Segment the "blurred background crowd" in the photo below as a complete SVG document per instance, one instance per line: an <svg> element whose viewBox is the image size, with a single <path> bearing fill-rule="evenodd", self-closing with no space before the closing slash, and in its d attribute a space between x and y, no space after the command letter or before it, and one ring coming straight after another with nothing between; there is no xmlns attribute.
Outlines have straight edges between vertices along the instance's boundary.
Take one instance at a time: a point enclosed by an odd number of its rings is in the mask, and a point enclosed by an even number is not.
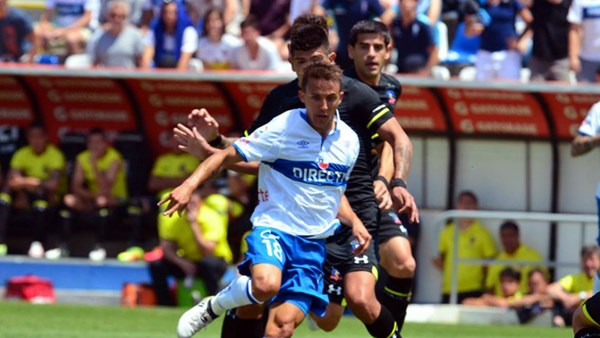
<svg viewBox="0 0 600 338"><path fill-rule="evenodd" d="M376 18L387 24L393 37L394 51L386 72L432 77L439 79L488 80L496 79L530 81L595 82L600 63L599 18L591 14L598 1L574 0L245 0L47 0L14 0L24 11L10 5L9 0L0 0L0 60L39 63L64 64L68 67L175 68L182 70L267 70L277 72L290 72L286 42L291 24L297 16L309 12L327 16L330 28L332 44L336 50L338 63L343 67L348 67L347 45L350 28L359 20Z"/></svg>

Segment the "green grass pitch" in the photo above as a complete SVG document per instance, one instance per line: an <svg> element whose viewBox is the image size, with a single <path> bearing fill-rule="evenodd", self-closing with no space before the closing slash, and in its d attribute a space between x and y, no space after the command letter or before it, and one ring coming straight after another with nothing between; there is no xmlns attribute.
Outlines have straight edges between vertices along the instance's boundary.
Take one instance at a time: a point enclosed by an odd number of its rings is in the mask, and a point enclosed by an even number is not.
<svg viewBox="0 0 600 338"><path fill-rule="evenodd" d="M50 305L36 305L14 301L0 301L0 338L66 338L99 337L122 338L137 337L141 338L176 337L175 326L180 314L186 309L154 308L138 308L132 309L104 306L91 306L56 304ZM403 338L565 338L572 337L571 331L567 329L507 326L445 325L407 323L403 332ZM321 331L310 331L304 323L298 328L294 337L307 338L316 338L339 337L347 338L370 337L359 321L351 317L345 317L338 328L332 334ZM219 338L221 321L216 321L196 337Z"/></svg>

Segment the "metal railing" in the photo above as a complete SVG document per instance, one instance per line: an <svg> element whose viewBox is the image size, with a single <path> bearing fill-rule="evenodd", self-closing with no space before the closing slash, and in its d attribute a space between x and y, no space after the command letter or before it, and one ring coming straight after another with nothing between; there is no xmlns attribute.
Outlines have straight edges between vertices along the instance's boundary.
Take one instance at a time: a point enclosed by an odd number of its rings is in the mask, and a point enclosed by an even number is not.
<svg viewBox="0 0 600 338"><path fill-rule="evenodd" d="M529 221L552 222L579 223L582 228L589 223L598 224L598 216L589 214L570 214L548 213L518 212L484 211L449 210L443 212L436 216L435 223L437 229L441 229L449 220L453 220L454 224L458 224L457 219L461 218L484 219L500 220ZM455 227L453 242L453 256L451 282L450 304L456 304L458 297L458 267L459 263L475 264L504 263L516 264L515 263L525 264L529 263L540 264L547 266L570 266L574 263L567 263L550 260L540 261L534 262L522 260L514 260L508 261L504 260L484 259L460 259L458 256L458 250L459 232L457 227ZM582 235L582 245L584 244Z"/></svg>

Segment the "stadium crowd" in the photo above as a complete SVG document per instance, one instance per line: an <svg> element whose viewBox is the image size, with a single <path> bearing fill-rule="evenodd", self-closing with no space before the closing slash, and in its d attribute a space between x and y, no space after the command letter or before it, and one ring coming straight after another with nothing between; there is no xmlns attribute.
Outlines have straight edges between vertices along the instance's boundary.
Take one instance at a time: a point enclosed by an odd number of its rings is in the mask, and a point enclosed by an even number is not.
<svg viewBox="0 0 600 338"><path fill-rule="evenodd" d="M196 71L233 69L290 72L286 45L293 20L301 14L310 12L326 16L329 24L331 44L336 50L338 64L345 68L351 63L347 55L347 45L350 29L356 22L365 19L378 19L387 25L393 39L394 51L385 72L447 79L452 78L486 80L495 79L531 81L595 82L600 64L597 33L600 25L595 15L584 15L597 5L596 1L568 0L362 0L351 1L323 0L283 0L274 2L261 0L224 0L218 1L196 0L47 0L38 21L34 22L27 12L11 6L7 0L0 0L0 61L32 63L64 64L68 67L171 68Z"/></svg>
<svg viewBox="0 0 600 338"><path fill-rule="evenodd" d="M362 19L377 18L387 26L396 51L386 71L442 78L440 65L454 65L448 72L457 75L469 66L474 66L476 79L521 79L523 64L527 64L533 80L569 81L570 71L581 81L594 82L600 61L594 48L594 18L582 15L587 5L574 1L534 0L531 4L510 0L459 3L409 0L393 1L276 1L221 1L215 7L213 2L169 0L139 3L123 0L70 2L50 1L36 26L20 11L8 6L6 0L0 0L0 56L4 61L69 63L84 52L90 66L132 68L176 68L180 70L267 70L291 73L287 40L293 18L307 11L325 15L329 18L331 45L337 50L339 66L352 69L354 47L360 47L350 33L353 26ZM50 143L42 125L31 125L26 132L27 143L14 154L6 175L0 182L0 256L9 253L5 237L13 216L25 209L32 217L35 230L28 252L31 257L53 259L69 256L72 225L87 222L94 226L94 239L88 257L97 261L106 259L105 242L108 230L117 220L129 219L128 245L117 257L124 261L147 259L159 305L172 305L174 301L168 289L168 276L183 279L201 277L209 294L216 294L222 286L221 279L229 265L240 260L240 252L245 252L243 237L250 228L249 213L257 199L268 199L267 192L257 190L253 177L226 171L215 181L205 184L195 191L182 212L186 217L169 217L153 206L187 178L199 164L198 158L182 151L172 139L169 152L155 159L146 187L148 195L141 199L130 199L124 157L102 130L92 129L86 136L86 146L69 164L59 147ZM597 246L581 248L582 272L548 284L548 273L542 264L525 266L518 261L536 262L543 260L538 253L520 242L518 224L509 220L500 227L502 250L499 254L493 238L476 220L461 220L455 224L449 224L440 235L439 254L432 263L444 271L443 300L448 302L452 253L471 258L516 260L517 264L466 269L459 274L459 302L466 304L518 308L525 322L546 310L553 311L555 325L564 327L582 301L592 296L593 277L600 267L600 252ZM144 214L155 218L157 226L156 249L144 254ZM458 195L457 208L477 210L477 197L470 191ZM457 43L469 44L471 54L463 59ZM454 231L460 231L457 251L452 250ZM527 26L517 34L517 15ZM443 40L451 40L449 49L442 57L439 51L449 44ZM47 224L58 224L57 229L50 229Z"/></svg>

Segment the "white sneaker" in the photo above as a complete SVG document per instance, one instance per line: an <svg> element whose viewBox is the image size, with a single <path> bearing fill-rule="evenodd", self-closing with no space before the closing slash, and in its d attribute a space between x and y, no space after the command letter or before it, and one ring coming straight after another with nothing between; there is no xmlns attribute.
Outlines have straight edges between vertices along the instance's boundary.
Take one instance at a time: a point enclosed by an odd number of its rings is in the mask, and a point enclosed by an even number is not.
<svg viewBox="0 0 600 338"><path fill-rule="evenodd" d="M100 247L99 247L89 252L89 259L93 261L103 261L106 257L106 251L104 248Z"/></svg>
<svg viewBox="0 0 600 338"><path fill-rule="evenodd" d="M177 327L177 333L179 338L187 338L191 337L205 327L215 319L209 312L209 301L215 297L205 297L201 302L184 313L180 318Z"/></svg>
<svg viewBox="0 0 600 338"><path fill-rule="evenodd" d="M41 243L37 241L33 241L35 242L32 242L28 251L28 255L33 258L43 258L44 256L44 249Z"/></svg>
<svg viewBox="0 0 600 338"><path fill-rule="evenodd" d="M65 249L58 248L54 248L47 251L46 250L45 257L47 259L52 260L56 260L64 257L68 257L68 251Z"/></svg>

